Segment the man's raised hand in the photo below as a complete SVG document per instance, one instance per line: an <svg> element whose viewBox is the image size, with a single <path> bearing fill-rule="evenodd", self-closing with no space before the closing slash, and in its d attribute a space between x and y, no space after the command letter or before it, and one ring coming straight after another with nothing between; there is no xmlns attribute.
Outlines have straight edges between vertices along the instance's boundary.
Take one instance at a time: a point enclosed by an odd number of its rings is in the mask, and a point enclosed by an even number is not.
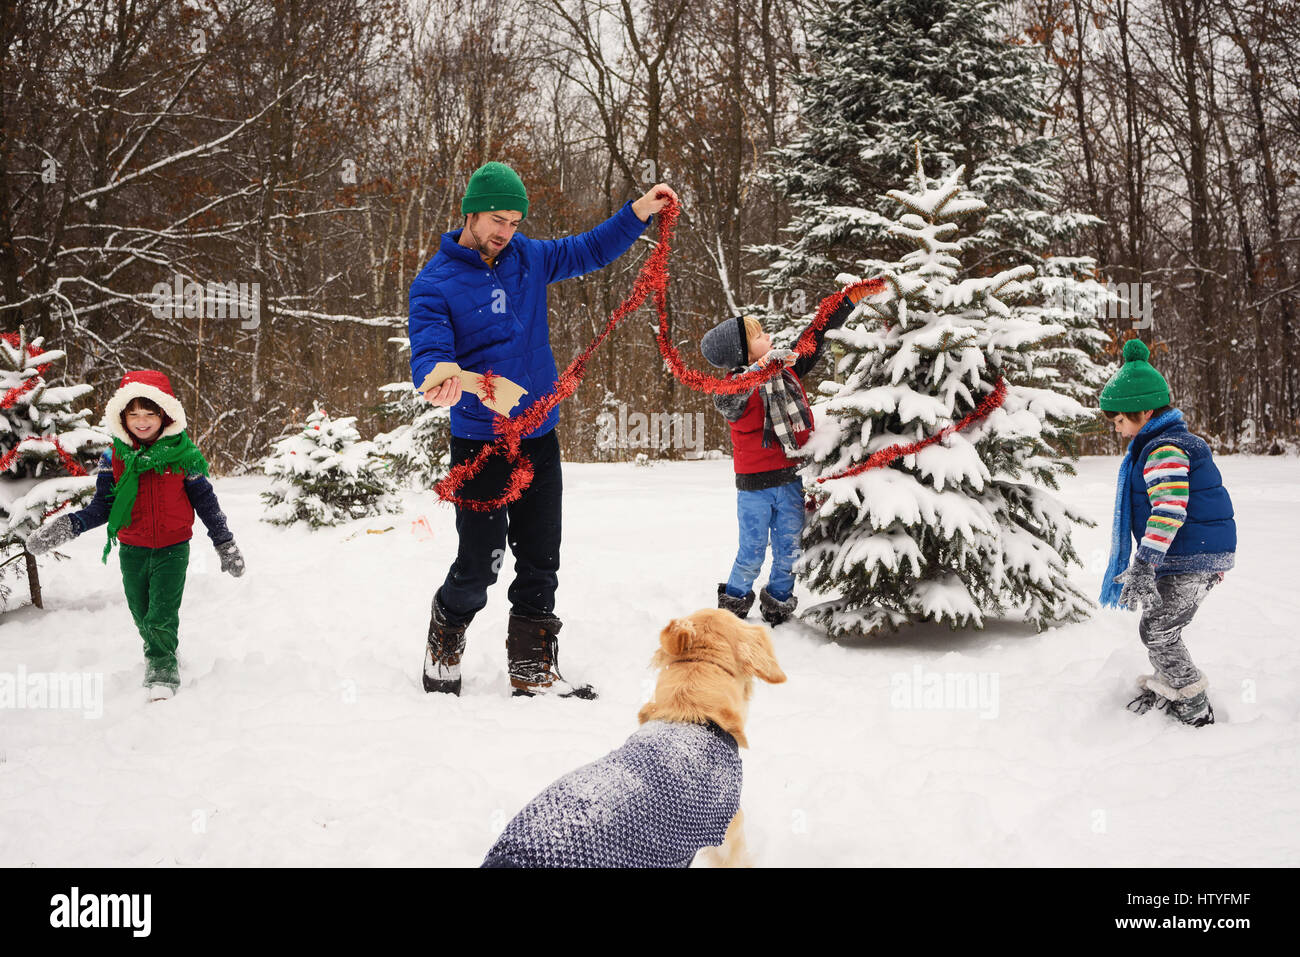
<svg viewBox="0 0 1300 957"><path fill-rule="evenodd" d="M676 193L666 184L661 183L654 186L641 197L633 203L633 211L641 221L646 222L650 216L661 211L669 202L681 202Z"/></svg>

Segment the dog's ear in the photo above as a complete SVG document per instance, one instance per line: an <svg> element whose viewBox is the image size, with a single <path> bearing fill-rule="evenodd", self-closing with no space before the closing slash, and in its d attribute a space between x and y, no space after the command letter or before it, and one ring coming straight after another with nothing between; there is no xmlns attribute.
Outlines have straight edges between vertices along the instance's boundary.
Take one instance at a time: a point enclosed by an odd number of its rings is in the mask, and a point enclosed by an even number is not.
<svg viewBox="0 0 1300 957"><path fill-rule="evenodd" d="M683 655L693 644L696 637L695 623L688 618L678 618L671 621L661 632L660 640L663 651L674 658Z"/></svg>
<svg viewBox="0 0 1300 957"><path fill-rule="evenodd" d="M787 677L776 660L768 629L760 624L751 626L742 626L741 639L738 645L738 652L743 666L751 673L771 684L786 682Z"/></svg>

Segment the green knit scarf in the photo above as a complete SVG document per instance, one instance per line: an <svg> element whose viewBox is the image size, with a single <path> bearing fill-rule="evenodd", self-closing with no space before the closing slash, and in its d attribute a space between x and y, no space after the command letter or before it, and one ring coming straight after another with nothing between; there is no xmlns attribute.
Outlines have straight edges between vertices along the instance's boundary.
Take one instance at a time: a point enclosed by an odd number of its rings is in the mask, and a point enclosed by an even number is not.
<svg viewBox="0 0 1300 957"><path fill-rule="evenodd" d="M117 437L113 438L113 454L122 464L122 472L112 491L112 502L108 522L108 539L101 559L105 564L120 529L130 523L133 508L139 487L140 475L148 470L162 474L167 468L175 468L188 475L209 475L209 467L201 452L184 431L174 435L161 438L149 445L134 450Z"/></svg>

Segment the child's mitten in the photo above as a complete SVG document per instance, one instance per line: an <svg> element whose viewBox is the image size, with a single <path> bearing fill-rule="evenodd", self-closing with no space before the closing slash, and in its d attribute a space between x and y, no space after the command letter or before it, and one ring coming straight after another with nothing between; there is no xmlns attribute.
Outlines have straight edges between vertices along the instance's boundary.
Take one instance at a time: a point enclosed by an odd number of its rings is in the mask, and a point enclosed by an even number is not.
<svg viewBox="0 0 1300 957"><path fill-rule="evenodd" d="M70 515L64 515L41 527L29 537L26 543L27 550L33 554L40 554L57 547L75 538L78 532L73 523Z"/></svg>
<svg viewBox="0 0 1300 957"><path fill-rule="evenodd" d="M1123 584L1118 604L1135 609L1140 604L1149 612L1159 609L1163 603L1155 582L1155 567L1143 561L1134 561L1130 567L1113 580Z"/></svg>
<svg viewBox="0 0 1300 957"><path fill-rule="evenodd" d="M216 546L217 551L220 557L221 571L228 573L235 577L241 577L245 570L245 563L239 550L233 538Z"/></svg>
<svg viewBox="0 0 1300 957"><path fill-rule="evenodd" d="M798 353L791 349L771 349L764 357L761 361L763 365L770 364L774 362L782 362L789 363L798 358Z"/></svg>

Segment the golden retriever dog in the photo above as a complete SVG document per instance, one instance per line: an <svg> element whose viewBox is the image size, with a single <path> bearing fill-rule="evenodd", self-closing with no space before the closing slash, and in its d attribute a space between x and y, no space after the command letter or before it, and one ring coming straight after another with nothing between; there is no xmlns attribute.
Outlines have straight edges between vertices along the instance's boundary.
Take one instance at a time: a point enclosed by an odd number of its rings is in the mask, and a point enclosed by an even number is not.
<svg viewBox="0 0 1300 957"><path fill-rule="evenodd" d="M749 866L740 808L741 766L737 748L749 746L744 730L755 677L776 685L787 679L776 659L767 627L745 623L726 610L707 608L670 622L660 633L660 645L650 663L659 670L654 695L638 712L640 727L621 748L560 778L529 802L506 827L484 860L483 867L685 867L705 848L701 862L721 866Z"/></svg>

